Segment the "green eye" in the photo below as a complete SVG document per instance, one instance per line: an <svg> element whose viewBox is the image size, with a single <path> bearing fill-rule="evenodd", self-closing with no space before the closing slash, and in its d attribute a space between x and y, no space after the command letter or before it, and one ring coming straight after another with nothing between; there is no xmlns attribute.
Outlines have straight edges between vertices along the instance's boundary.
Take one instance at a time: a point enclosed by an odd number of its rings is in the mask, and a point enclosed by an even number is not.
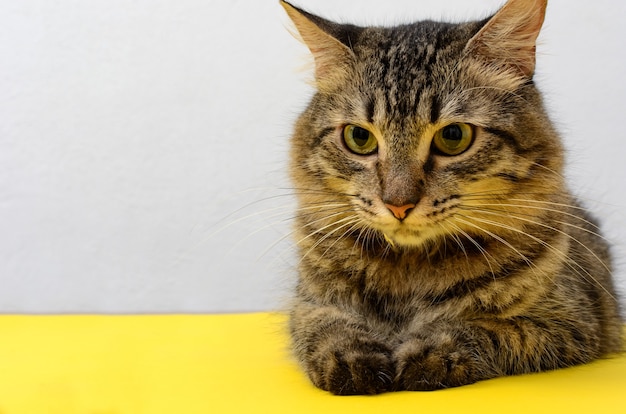
<svg viewBox="0 0 626 414"><path fill-rule="evenodd" d="M345 143L349 150L358 155L369 155L374 153L378 150L377 141L373 133L364 128L353 125L347 125L343 131L343 138Z"/></svg>
<svg viewBox="0 0 626 414"><path fill-rule="evenodd" d="M446 126L436 132L433 140L433 144L438 151L443 154L452 156L460 154L469 148L473 140L474 131L471 125L463 123L455 123Z"/></svg>

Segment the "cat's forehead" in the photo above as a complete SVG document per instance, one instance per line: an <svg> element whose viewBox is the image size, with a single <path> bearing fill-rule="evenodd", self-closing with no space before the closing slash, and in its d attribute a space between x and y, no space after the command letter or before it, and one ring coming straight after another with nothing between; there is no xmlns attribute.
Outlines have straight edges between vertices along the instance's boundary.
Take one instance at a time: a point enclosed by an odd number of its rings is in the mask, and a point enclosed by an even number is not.
<svg viewBox="0 0 626 414"><path fill-rule="evenodd" d="M365 100L366 107L375 109L376 114L400 120L412 119L417 115L427 121L433 121L439 116L440 108L432 101L435 96L441 96L445 89L454 85L454 80L449 77L450 72L459 67L459 61L466 43L480 27L479 23L461 25L425 21L391 28L369 28L363 31L353 46L353 50L357 56L357 75L348 79Z"/></svg>
<svg viewBox="0 0 626 414"><path fill-rule="evenodd" d="M424 56L420 55L427 49L441 52L454 50L459 52L474 34L479 30L484 22L476 22L460 24L455 24L430 21L420 21L415 23L389 27L368 27L361 31L359 36L355 39L352 47L357 56L367 59L371 58L376 59L384 56L397 58L399 63L424 63Z"/></svg>

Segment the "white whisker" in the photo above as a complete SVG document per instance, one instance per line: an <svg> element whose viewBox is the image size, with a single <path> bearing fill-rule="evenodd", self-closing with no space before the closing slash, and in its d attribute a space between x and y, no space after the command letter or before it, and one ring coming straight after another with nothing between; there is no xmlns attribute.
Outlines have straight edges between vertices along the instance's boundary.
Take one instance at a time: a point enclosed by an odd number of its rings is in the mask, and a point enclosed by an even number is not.
<svg viewBox="0 0 626 414"><path fill-rule="evenodd" d="M505 208L500 209L494 208L486 208L491 206L500 207L505 207L524 208L528 207L523 205L499 204L487 204L473 205L467 204L465 205L460 205L460 208L467 210L502 213L510 215L515 215L519 217L537 217L536 215L528 213L523 213L516 211L512 211ZM532 207L531 205L530 209L548 212L553 212L559 214L561 213L566 216L576 219L589 226L599 230L599 226L592 222L576 215L558 210L539 207ZM594 231L568 222L557 220L552 220L553 222L575 228L606 240L602 235Z"/></svg>
<svg viewBox="0 0 626 414"><path fill-rule="evenodd" d="M613 273L606 263L597 256L595 252L586 245L579 240L568 233L556 228L537 221L511 215L507 214L501 214L491 211L483 211L488 214L492 214L501 217L512 218L535 225L540 226L559 233L566 236L571 240L575 242L585 249L606 269L609 274ZM590 232L594 235L596 233Z"/></svg>
<svg viewBox="0 0 626 414"><path fill-rule="evenodd" d="M451 226L458 232L464 236L469 241L479 250L485 259L486 262L489 267L491 273L495 280L495 272L491 264L490 258L495 262L497 262L481 245L466 232L461 228L455 224L448 220L447 224Z"/></svg>
<svg viewBox="0 0 626 414"><path fill-rule="evenodd" d="M303 241L317 234L324 233L322 237L313 244L301 258L300 261L301 262L313 251L326 240L334 234L344 228L358 223L358 219L351 217L346 217L346 218L339 220L321 228L316 231L311 233L297 242L298 246ZM338 227L328 231L327 230L333 226L337 225L340 224Z"/></svg>
<svg viewBox="0 0 626 414"><path fill-rule="evenodd" d="M538 278L539 276L536 272L538 267L525 255L503 238L500 236L494 233L475 224L471 223L456 216L455 215L456 220L475 228L487 234L496 240L508 247L521 257L523 260ZM464 216L460 216L465 218L472 219L472 217Z"/></svg>
<svg viewBox="0 0 626 414"><path fill-rule="evenodd" d="M511 226L495 221L473 217L466 217L479 222L508 230L525 236L533 240L547 248L562 258L569 268L581 277L585 278L585 275L599 287L603 289L610 297L616 300L614 296L586 269L575 260L545 241L529 233ZM575 265L578 269L578 270L573 266Z"/></svg>

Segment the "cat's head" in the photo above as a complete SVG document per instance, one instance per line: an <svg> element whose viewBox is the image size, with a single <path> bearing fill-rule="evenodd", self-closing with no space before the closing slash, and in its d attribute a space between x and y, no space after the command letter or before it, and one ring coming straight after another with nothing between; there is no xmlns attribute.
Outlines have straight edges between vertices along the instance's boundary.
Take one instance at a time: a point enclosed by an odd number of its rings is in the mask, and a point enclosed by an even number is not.
<svg viewBox="0 0 626 414"><path fill-rule="evenodd" d="M301 214L312 231L334 232L336 236L376 232L382 235L393 245L409 248L442 238L464 235L497 235L512 226L523 227L523 221L507 219L506 215L534 215L533 202L544 200L561 189L562 150L557 136L546 115L533 81L535 66L535 42L544 18L546 0L510 0L492 18L477 22L452 24L427 21L390 28L354 26L334 23L298 9L287 3L282 3L314 58L316 94L298 122L292 141L292 177L299 195Z"/></svg>

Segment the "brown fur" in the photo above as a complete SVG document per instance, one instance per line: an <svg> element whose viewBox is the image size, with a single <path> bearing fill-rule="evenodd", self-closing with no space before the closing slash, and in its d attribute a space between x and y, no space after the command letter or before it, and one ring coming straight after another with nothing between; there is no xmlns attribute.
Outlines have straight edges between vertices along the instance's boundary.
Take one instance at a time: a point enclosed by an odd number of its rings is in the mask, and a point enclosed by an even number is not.
<svg viewBox="0 0 626 414"><path fill-rule="evenodd" d="M336 394L371 394L394 390L429 390L462 385L497 376L542 371L584 363L621 349L621 320L611 278L609 250L594 221L569 193L562 177L563 149L532 80L535 64L535 42L546 8L546 0L510 0L492 19L455 25L427 21L393 28L361 27L336 24L282 3L315 59L317 93L297 123L291 143L291 174L299 201L296 223L297 242L300 252L299 281L289 317L294 352L315 385ZM458 121L473 126L474 140L467 150L451 157L433 147L433 136L443 128ZM377 138L377 152L362 156L350 151L343 142L343 128L349 124L364 128ZM411 206L403 218L396 211Z"/></svg>

